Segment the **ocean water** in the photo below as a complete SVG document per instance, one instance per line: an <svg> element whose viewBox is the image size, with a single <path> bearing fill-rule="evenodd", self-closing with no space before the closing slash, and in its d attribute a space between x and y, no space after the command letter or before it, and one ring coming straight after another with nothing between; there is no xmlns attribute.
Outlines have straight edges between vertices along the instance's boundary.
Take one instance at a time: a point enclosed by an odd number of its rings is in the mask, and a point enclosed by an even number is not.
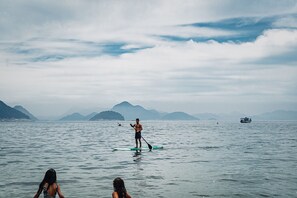
<svg viewBox="0 0 297 198"><path fill-rule="evenodd" d="M113 191L112 182L115 177L122 177L129 193L134 197L250 197L297 197L297 122L253 122L249 124L243 124L235 122L195 121L142 121L144 129L142 135L152 145L164 145L164 150L143 151L139 154L132 151L113 151L112 147L134 147L134 133L128 122L121 122L122 126L118 126L116 122L93 122L0 122L0 197L33 197L47 169L54 168L57 172L58 181L65 197L110 197ZM143 142L143 147L147 144Z"/></svg>

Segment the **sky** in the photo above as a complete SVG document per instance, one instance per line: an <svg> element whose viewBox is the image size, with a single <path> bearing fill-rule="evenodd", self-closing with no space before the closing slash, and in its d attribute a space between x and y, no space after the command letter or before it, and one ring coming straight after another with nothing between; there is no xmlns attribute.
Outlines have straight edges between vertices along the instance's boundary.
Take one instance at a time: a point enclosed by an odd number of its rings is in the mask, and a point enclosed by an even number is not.
<svg viewBox="0 0 297 198"><path fill-rule="evenodd" d="M89 113L103 109L108 109L123 101L164 112L184 111L191 114L207 112L213 113L232 112L239 112L251 115L280 109L287 110L297 110L297 0L153 0L149 1L131 0L54 0L50 1L44 0L0 0L0 100L11 106L21 105L37 116L56 116L71 112Z"/></svg>

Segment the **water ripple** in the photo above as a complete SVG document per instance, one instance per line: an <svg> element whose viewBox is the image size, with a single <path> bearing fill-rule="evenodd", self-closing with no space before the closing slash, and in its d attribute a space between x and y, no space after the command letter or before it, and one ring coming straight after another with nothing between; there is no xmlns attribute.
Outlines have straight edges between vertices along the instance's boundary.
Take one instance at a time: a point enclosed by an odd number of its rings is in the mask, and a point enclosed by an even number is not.
<svg viewBox="0 0 297 198"><path fill-rule="evenodd" d="M0 185L1 189L0 197L18 197L22 195L26 197L32 197L48 168L56 168L58 181L65 196L70 197L110 197L113 190L112 182L115 177L122 177L125 181L126 188L133 197L296 197L297 193L296 153L297 141L296 135L297 123L293 122L254 122L245 126L239 123L223 122L218 125L214 122L207 122L197 121L193 122L147 121L143 122L144 129L143 134L148 142L153 145L163 145L166 149L149 152L143 150L139 156L132 152L111 151L113 147L121 147L128 148L134 145L134 132L127 121L121 123L123 127L119 127L113 122L63 122L1 123L0 132Z"/></svg>

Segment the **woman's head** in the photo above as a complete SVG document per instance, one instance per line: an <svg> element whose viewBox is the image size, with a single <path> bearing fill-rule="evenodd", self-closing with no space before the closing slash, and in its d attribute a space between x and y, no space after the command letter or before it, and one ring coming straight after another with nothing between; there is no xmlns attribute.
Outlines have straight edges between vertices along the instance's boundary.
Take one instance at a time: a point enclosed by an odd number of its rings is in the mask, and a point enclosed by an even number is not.
<svg viewBox="0 0 297 198"><path fill-rule="evenodd" d="M55 183L57 179L56 175L56 171L55 170L51 168L52 169L47 170L44 177L42 181L39 185L39 189L38 191L40 194L45 184L48 183L48 187L54 183Z"/></svg>
<svg viewBox="0 0 297 198"><path fill-rule="evenodd" d="M126 189L124 183L124 181L119 177L118 177L114 179L113 183L114 191L116 191L118 193L119 197L126 197Z"/></svg>
<svg viewBox="0 0 297 198"><path fill-rule="evenodd" d="M49 186L56 182L57 177L56 176L56 172L55 170L51 168L52 169L47 170L43 179L39 186L39 189L42 189L45 183L48 183L48 187Z"/></svg>
<svg viewBox="0 0 297 198"><path fill-rule="evenodd" d="M118 177L114 179L113 184L115 190L120 189L121 189L125 188L124 181L119 177Z"/></svg>
<svg viewBox="0 0 297 198"><path fill-rule="evenodd" d="M56 176L56 172L55 170L51 168L52 169L47 170L47 171L44 178L45 183L48 183L50 185L56 182L57 177Z"/></svg>

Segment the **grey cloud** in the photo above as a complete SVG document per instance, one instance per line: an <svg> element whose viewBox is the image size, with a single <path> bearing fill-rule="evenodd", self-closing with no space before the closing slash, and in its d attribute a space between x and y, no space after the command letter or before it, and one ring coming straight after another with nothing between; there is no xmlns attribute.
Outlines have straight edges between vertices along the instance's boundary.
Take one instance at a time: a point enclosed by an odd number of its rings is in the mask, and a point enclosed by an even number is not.
<svg viewBox="0 0 297 198"><path fill-rule="evenodd" d="M24 100L31 106L39 104L35 109L46 109L40 101L50 103L51 111L62 111L63 106L74 106L78 103L83 106L82 98L89 103L105 105L107 101L136 100L145 102L153 107L161 99L167 105L166 109L175 108L177 104L181 107L189 105L191 111L197 111L201 108L223 105L222 110L226 103L239 107L247 101L258 102L255 106L259 107L268 101L271 105L285 103L296 99L296 56L296 49L294 36L289 40L282 40L282 34L265 35L263 40L263 31L273 28L288 29L288 21L280 20L276 21L280 15L285 16L296 11L296 1L258 1L218 0L201 1L61 1L30 0L26 1L0 1L0 44L1 56L0 90L5 99L22 102ZM247 34L239 43L227 36L242 36L242 33ZM209 25L203 34L194 26ZM155 38L164 35L175 37L167 39ZM211 33L212 29L222 29L227 31ZM246 16L251 16L252 21L244 20ZM216 41L205 42L204 38ZM191 28L183 30L185 24ZM295 28L290 20L290 28ZM251 36L251 28L256 29ZM270 43L277 40L275 45ZM290 36L295 32L286 34ZM212 21L214 26L210 27Z"/></svg>
<svg viewBox="0 0 297 198"><path fill-rule="evenodd" d="M99 42L82 40L74 39L47 39L35 38L20 42L0 42L1 49L7 53L23 55L23 60L19 60L25 63L36 62L51 62L58 61L71 58L90 58L99 57L105 55L114 56L118 56L125 53L134 53L140 50L146 49L152 47L144 45L130 48L123 48L128 44L123 42Z"/></svg>
<svg viewBox="0 0 297 198"><path fill-rule="evenodd" d="M116 28L125 28L133 26L150 25L174 25L207 21L212 20L216 20L233 17L256 16L268 16L296 12L297 10L296 1L284 0L280 1L264 0L260 1L254 0L247 1L229 0L219 1L211 0L206 2L202 2L193 0L187 0L186 2L176 1L85 1L81 0L67 1L25 0L27 1L15 0L17 1L0 1L0 30L2 38L13 39L40 35L49 36L59 33L60 29L68 29L78 25L86 29L88 25L92 26L96 26L103 29ZM210 8L212 12L207 12ZM48 29L53 32L48 32Z"/></svg>

